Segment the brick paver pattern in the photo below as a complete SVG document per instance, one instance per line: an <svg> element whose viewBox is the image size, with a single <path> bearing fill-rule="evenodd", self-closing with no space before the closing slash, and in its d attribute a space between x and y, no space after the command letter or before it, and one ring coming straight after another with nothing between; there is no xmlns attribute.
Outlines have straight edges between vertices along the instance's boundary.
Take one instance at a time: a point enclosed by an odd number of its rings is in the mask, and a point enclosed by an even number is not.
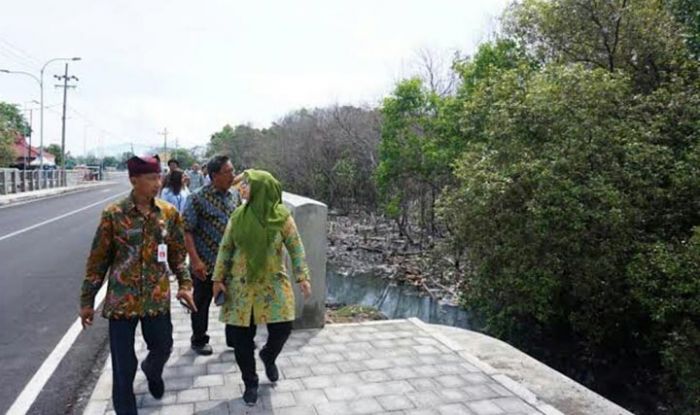
<svg viewBox="0 0 700 415"><path fill-rule="evenodd" d="M375 323L328 325L320 330L295 330L277 361L281 379L273 386L265 377L262 364L256 354L257 366L261 380L259 401L255 407L247 407L242 400L242 383L232 349L225 346L224 327L217 320L218 307L211 307L210 333L214 354L210 356L198 356L190 348L190 320L183 308L173 302L174 350L163 374L166 391L162 400L156 401L149 395L144 374L139 370L136 377L135 388L140 414L267 414L290 415L392 414L529 415L559 412L554 409L541 411L502 385L496 376L487 374L419 325L409 320L394 320ZM84 414L113 414L111 402L111 366L108 359ZM147 351L137 329L137 357L142 361ZM261 326L255 339L259 349L264 343L266 332Z"/></svg>

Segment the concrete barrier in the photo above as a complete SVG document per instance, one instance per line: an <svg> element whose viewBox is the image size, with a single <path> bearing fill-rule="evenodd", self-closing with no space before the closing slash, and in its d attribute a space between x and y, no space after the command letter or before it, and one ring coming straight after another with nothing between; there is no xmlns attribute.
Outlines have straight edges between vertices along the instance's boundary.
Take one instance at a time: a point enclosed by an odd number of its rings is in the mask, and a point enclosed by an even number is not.
<svg viewBox="0 0 700 415"><path fill-rule="evenodd" d="M325 320L326 273L327 231L327 206L320 202L301 196L284 192L283 197L284 203L291 211L297 226L306 251L306 257L311 275L312 297L305 302L297 284L293 283L296 301L296 318L294 322L294 328L298 329L311 328L323 328ZM287 265L292 281L291 269L289 258L287 258Z"/></svg>

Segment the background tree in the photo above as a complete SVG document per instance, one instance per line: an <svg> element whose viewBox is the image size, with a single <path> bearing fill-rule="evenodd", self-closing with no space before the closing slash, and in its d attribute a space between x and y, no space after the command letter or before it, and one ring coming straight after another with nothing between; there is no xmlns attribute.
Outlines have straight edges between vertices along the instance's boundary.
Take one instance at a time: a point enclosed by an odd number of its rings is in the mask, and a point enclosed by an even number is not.
<svg viewBox="0 0 700 415"><path fill-rule="evenodd" d="M104 167L113 167L115 168L119 166L120 160L113 156L105 156L103 159L102 163Z"/></svg>
<svg viewBox="0 0 700 415"><path fill-rule="evenodd" d="M28 123L22 114L17 105L10 104L5 102L0 102L0 116L4 118L2 126L3 130L8 131L14 131L26 136L30 135L31 130Z"/></svg>
<svg viewBox="0 0 700 415"><path fill-rule="evenodd" d="M127 168L127 162L130 158L134 156L134 154L130 152L124 152L119 158L117 166L117 169L122 170L126 170Z"/></svg>
<svg viewBox="0 0 700 415"><path fill-rule="evenodd" d="M304 109L290 113L266 129L257 129L248 125L224 126L221 131L214 133L209 144L208 154L221 153L231 156L237 170L253 167L270 170L282 181L286 190L321 200L333 208L351 209L361 207L373 207L376 202L376 193L373 176L378 160L379 124L381 119L376 111L347 106L332 106L332 107L309 110Z"/></svg>
<svg viewBox="0 0 700 415"><path fill-rule="evenodd" d="M74 158L76 166L77 165L97 166L101 165L101 159L97 158L94 154L90 153L86 154L88 155L82 156L78 156Z"/></svg>
<svg viewBox="0 0 700 415"><path fill-rule="evenodd" d="M181 148L172 150L169 154L169 158L178 160L182 169L188 169L197 161L191 151L187 149ZM167 162L167 159L162 161Z"/></svg>
<svg viewBox="0 0 700 415"><path fill-rule="evenodd" d="M14 146L15 141L18 136L27 135L30 131L28 124L17 107L17 106L9 104L4 102L0 102L0 167L6 167L14 163L15 159Z"/></svg>
<svg viewBox="0 0 700 415"><path fill-rule="evenodd" d="M55 157L55 162L56 166L58 166L62 165L62 155L61 146L57 144L49 144L45 149L45 151L49 153Z"/></svg>
<svg viewBox="0 0 700 415"><path fill-rule="evenodd" d="M450 117L465 145L452 170L455 182L440 194L441 219L452 227L448 238L466 254L467 265L464 269L464 304L480 313L487 323L486 330L515 344L640 413L652 413L662 403L677 413L697 413L700 409L700 377L696 361L686 358L700 351L698 331L700 290L692 277L695 259L694 228L700 224L699 123L698 65L685 41L687 32L673 14L658 1L523 1L512 4L506 16L506 37L497 44L482 46L476 56L454 65L462 81L455 97L456 116Z"/></svg>
<svg viewBox="0 0 700 415"><path fill-rule="evenodd" d="M667 3L671 11L678 21L683 25L684 35L683 37L689 50L696 60L700 58L700 2L693 0L669 0Z"/></svg>
<svg viewBox="0 0 700 415"><path fill-rule="evenodd" d="M529 50L539 60L546 62L569 62L580 63L590 68L600 68L613 72L619 69L631 75L636 88L647 91L655 88L672 77L681 68L682 54L687 53L682 36L683 30L668 9L660 6L659 0L607 0L603 1L587 0L525 0L512 3L505 19L505 31Z"/></svg>

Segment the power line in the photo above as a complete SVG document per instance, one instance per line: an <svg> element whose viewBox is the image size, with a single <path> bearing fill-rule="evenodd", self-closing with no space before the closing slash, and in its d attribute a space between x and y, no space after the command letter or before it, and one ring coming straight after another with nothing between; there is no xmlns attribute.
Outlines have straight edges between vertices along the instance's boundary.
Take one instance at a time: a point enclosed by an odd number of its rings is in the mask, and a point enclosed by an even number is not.
<svg viewBox="0 0 700 415"><path fill-rule="evenodd" d="M34 66L19 58L6 50L2 48L2 45L0 45L0 55L4 56L15 63L16 64L22 67L22 69L26 69L31 71L35 70Z"/></svg>
<svg viewBox="0 0 700 415"><path fill-rule="evenodd" d="M42 65L38 59L21 48L11 43L5 39L0 37L0 42L4 43L10 50L14 50L17 55L23 56L24 59L32 63L36 66Z"/></svg>

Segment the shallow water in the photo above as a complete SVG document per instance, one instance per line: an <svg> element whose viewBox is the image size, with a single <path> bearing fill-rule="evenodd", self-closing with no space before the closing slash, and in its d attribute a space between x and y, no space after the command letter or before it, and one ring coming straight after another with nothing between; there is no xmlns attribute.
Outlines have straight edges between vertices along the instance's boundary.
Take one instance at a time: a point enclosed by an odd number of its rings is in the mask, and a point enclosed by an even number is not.
<svg viewBox="0 0 700 415"><path fill-rule="evenodd" d="M346 277L335 272L329 267L327 274L327 301L331 303L356 304L375 307L390 319L416 317L428 323L448 325L468 329L475 329L475 323L467 311L460 307L440 302L427 295L422 295L417 288L410 286L400 286L393 284L389 281L372 275L358 274Z"/></svg>

